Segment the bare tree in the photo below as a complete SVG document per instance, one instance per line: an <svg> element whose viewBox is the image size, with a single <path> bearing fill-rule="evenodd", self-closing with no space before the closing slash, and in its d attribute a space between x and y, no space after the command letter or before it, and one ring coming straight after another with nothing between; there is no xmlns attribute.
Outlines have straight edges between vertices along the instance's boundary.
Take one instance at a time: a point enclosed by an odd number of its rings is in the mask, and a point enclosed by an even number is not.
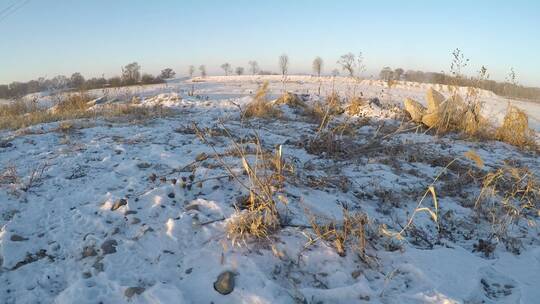
<svg viewBox="0 0 540 304"><path fill-rule="evenodd" d="M239 75L243 75L244 73L244 68L242 67L237 67L235 70L236 74Z"/></svg>
<svg viewBox="0 0 540 304"><path fill-rule="evenodd" d="M289 58L287 54L281 54L283 55L279 56L279 66L282 76L284 76L287 74L289 63Z"/></svg>
<svg viewBox="0 0 540 304"><path fill-rule="evenodd" d="M342 55L338 61L337 62L341 67L343 71L346 71L350 77L353 77L354 75L356 64L356 56L352 53L348 53L343 55Z"/></svg>
<svg viewBox="0 0 540 304"><path fill-rule="evenodd" d="M122 67L122 79L125 84L134 84L138 82L141 76L140 71L140 65L136 62L134 62L129 64L124 67Z"/></svg>
<svg viewBox="0 0 540 304"><path fill-rule="evenodd" d="M167 69L162 70L160 76L158 76L162 79L168 79L173 78L176 74L173 69L169 68L165 68Z"/></svg>
<svg viewBox="0 0 540 304"><path fill-rule="evenodd" d="M364 59L362 51L361 53L360 51L357 57L357 72L358 76L359 76L366 71L366 67L364 63Z"/></svg>
<svg viewBox="0 0 540 304"><path fill-rule="evenodd" d="M398 68L394 70L394 75L396 80L400 80L403 74L404 74L404 70L402 68Z"/></svg>
<svg viewBox="0 0 540 304"><path fill-rule="evenodd" d="M206 72L206 68L205 65L200 65L199 68L200 73L202 78L205 78L207 74Z"/></svg>
<svg viewBox="0 0 540 304"><path fill-rule="evenodd" d="M248 64L250 67L250 69L249 69L252 75L254 75L259 72L259 67L257 61L249 61Z"/></svg>
<svg viewBox="0 0 540 304"><path fill-rule="evenodd" d="M380 71L379 76L381 80L387 81L394 78L394 73L390 67L385 67Z"/></svg>
<svg viewBox="0 0 540 304"><path fill-rule="evenodd" d="M228 75L231 71L231 65L229 63L225 63L221 65L221 68L225 71L225 75L228 76Z"/></svg>
<svg viewBox="0 0 540 304"><path fill-rule="evenodd" d="M323 64L323 59L320 57L316 57L313 62L312 67L313 65L313 70L317 75L319 78L321 75Z"/></svg>
<svg viewBox="0 0 540 304"><path fill-rule="evenodd" d="M191 64L188 68L188 73L190 76L190 78L192 78L195 72L195 67L192 65Z"/></svg>
<svg viewBox="0 0 540 304"><path fill-rule="evenodd" d="M77 73L73 73L70 78L70 85L75 88L79 89L82 88L85 82L85 80L83 76L80 73L76 72Z"/></svg>

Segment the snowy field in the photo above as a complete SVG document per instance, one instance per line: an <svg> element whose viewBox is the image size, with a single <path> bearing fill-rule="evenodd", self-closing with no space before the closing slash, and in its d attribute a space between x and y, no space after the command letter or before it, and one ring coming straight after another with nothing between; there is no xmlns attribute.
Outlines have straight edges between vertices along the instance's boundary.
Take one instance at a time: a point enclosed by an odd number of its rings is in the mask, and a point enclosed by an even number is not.
<svg viewBox="0 0 540 304"><path fill-rule="evenodd" d="M140 121L93 119L75 120L67 131L59 127L60 123L43 124L16 131L0 131L0 303L407 303L540 303L540 223L538 209L526 210L508 225L494 221L474 205L482 189L478 177L508 166L528 169L528 177L540 178L540 161L537 153L524 151L503 143L468 141L458 135L436 136L404 121L401 103L406 96L424 103L428 84L400 83L389 90L383 82L365 80L360 83L342 78L322 80L321 96L335 90L343 97L355 95L379 99L381 104L368 103L358 115L340 114L332 124L348 123L354 131L339 138L340 150L333 154L308 148L319 126L288 104L279 106L284 114L281 118L241 120L239 108L244 108L263 80L270 80L270 100L279 96L283 88L280 76L231 76L181 81L158 85L91 91L98 99L123 101L138 97L143 104L163 105L177 111L171 116ZM225 229L246 191L227 171L223 162L246 183L241 159L230 152L237 142L253 143L257 135L264 150L273 151L281 144L283 159L288 166L283 187L277 191L281 228L265 240L232 246ZM344 256L338 254L332 242L319 240L310 227L310 216L341 222L343 209L368 215L366 256L348 247ZM318 101L318 78L291 75L285 89L305 96L307 104ZM508 100L482 90L485 114L496 123L502 121ZM224 270L234 273L234 289L228 295L219 294L212 285ZM529 114L530 126L540 132L540 103L512 101ZM419 206L433 209L437 203L437 222L426 212L414 212ZM430 196L417 206L431 184L437 193L436 203ZM484 161L481 166L463 155L472 150ZM205 132L207 143L197 135L194 125ZM538 208L540 196L533 196L532 205ZM403 230L402 239L388 235ZM433 86L448 95L446 86ZM42 96L41 103L51 102Z"/></svg>

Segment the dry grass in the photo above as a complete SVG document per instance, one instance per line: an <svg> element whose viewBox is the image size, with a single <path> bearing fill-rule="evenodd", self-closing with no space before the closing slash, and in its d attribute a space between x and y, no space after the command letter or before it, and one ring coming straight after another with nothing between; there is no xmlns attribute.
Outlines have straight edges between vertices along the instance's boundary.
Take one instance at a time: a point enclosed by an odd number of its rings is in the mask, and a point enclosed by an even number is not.
<svg viewBox="0 0 540 304"><path fill-rule="evenodd" d="M264 82L257 92L252 101L246 107L241 116L247 118L252 118L256 117L261 118L272 118L281 116L281 111L273 106L267 99L268 88L269 84L268 82Z"/></svg>
<svg viewBox="0 0 540 304"><path fill-rule="evenodd" d="M90 103L91 97L84 93L68 94L59 100L51 109L44 109L38 106L36 102L32 101L29 102L20 100L8 105L0 106L0 129L18 129L37 124L73 119L102 117L106 118L121 117L119 116L138 119L149 118L159 116L169 115L171 111L166 111L161 107L147 108L134 103L114 104L108 104L95 108L91 108L92 104Z"/></svg>
<svg viewBox="0 0 540 304"><path fill-rule="evenodd" d="M249 193L246 198L242 200L241 206L236 206L236 212L227 222L227 235L234 245L246 244L249 239L268 239L271 234L281 227L276 200L280 198L276 193L284 186L284 172L286 169L283 159L281 147L278 147L274 154L270 154L264 150L258 137L256 135L255 150L249 152L240 144L232 140L233 136L225 129L233 144L234 154L240 158L244 173L247 177L247 181L235 174L229 165L225 163L212 144L209 143L205 135L201 130L194 126L198 136L214 150L214 158L220 161L231 177L237 181ZM247 155L255 153L253 157ZM254 158L254 160L250 162L250 158ZM282 202L287 203L283 198Z"/></svg>
<svg viewBox="0 0 540 304"><path fill-rule="evenodd" d="M502 125L497 129L495 135L496 139L519 147L531 147L535 145L534 134L528 125L528 118L526 113L514 106L509 105Z"/></svg>
<svg viewBox="0 0 540 304"><path fill-rule="evenodd" d="M280 105L287 105L291 107L300 108L304 108L307 106L306 105L299 96L293 93L289 92L285 92L283 95L278 98L275 102L275 104Z"/></svg>
<svg viewBox="0 0 540 304"><path fill-rule="evenodd" d="M350 100L352 101L346 106L345 111L347 114L352 115L357 115L361 112L360 111L367 103L365 99L358 97L354 97Z"/></svg>
<svg viewBox="0 0 540 304"><path fill-rule="evenodd" d="M526 168L519 168L510 166L506 166L488 173L482 178L482 190L475 203L475 208L479 216L485 218L491 222L494 236L498 238L505 239L510 225L522 219L528 221L534 219L539 215L540 201L540 184L535 175Z"/></svg>
<svg viewBox="0 0 540 304"><path fill-rule="evenodd" d="M343 208L343 222L338 224L335 220L326 220L320 217L317 217L306 210L309 217L310 225L316 237L310 237L307 245L311 245L318 240L329 242L335 249L338 254L343 257L346 256L347 248L352 248L365 262L366 258L366 232L368 221L368 219L366 215L362 213L355 213L351 214L346 208Z"/></svg>
<svg viewBox="0 0 540 304"><path fill-rule="evenodd" d="M461 96L454 92L452 96L442 103L437 107L428 108L426 113L420 113L422 123L439 134L445 134L451 132L461 133L473 138L489 140L498 140L522 148L537 148L534 136L534 132L528 127L528 118L525 112L512 105L509 105L502 125L497 128L485 117L481 115L483 104L479 99L477 90L473 89L469 89L466 96L466 102ZM413 110L407 108L407 99L405 103L406 110L410 112ZM416 113L409 113L412 115Z"/></svg>

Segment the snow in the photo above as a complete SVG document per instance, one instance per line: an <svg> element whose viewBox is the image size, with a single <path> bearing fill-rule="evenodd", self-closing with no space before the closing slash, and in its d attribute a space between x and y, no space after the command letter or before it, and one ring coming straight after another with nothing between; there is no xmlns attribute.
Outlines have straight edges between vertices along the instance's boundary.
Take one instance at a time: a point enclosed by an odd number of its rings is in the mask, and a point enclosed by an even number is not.
<svg viewBox="0 0 540 304"><path fill-rule="evenodd" d="M474 150L485 162L484 172L499 167L509 160L517 161L539 178L540 164L537 154L521 151L504 143L467 141L453 135L439 137L412 131L393 135L381 141L382 150L360 152L346 160L307 153L300 143L314 134L317 126L286 106L282 106L286 117L278 120L256 120L240 123L238 108L246 105L261 82L270 80L271 97L278 96L282 88L281 76L228 76L175 82L157 85L92 91L96 98L105 96L108 102L123 102L137 96L141 106L161 106L177 110L176 115L134 123L123 120L85 119L72 121L75 130L64 132L57 130L59 123L42 124L18 131L0 131L0 138L13 144L0 150L0 303L394 303L536 303L540 297L540 242L537 215L530 222L518 221L508 232L521 242L519 255L511 252L500 241L491 257L473 250L479 238L486 239L492 228L487 221L474 221L474 212L468 204L480 190L476 184L457 184L462 177L452 170L435 184L439 197L439 210L446 233L440 235L428 214L417 213L414 228L425 233L426 241L407 233L403 241L385 238L373 230L367 253L370 259L364 262L349 247L345 257L340 257L330 243L318 241L308 247L306 235L312 235L305 209L324 218L342 220L342 205L367 214L375 231L379 223L398 231L414 210L420 197L449 160L458 157L460 166L473 167L473 163L461 157L465 151ZM285 160L297 168L288 179L283 193L289 204L278 206L291 222L267 240L234 247L224 232L227 221L235 212L236 198L247 193L239 184L226 178L227 171L211 158L191 166L199 153L214 154L191 130L193 122L202 128L219 130L225 127L237 138L249 138L256 131L269 151L281 143ZM354 145L361 147L375 136L381 126L396 127L400 124L395 106L408 96L423 102L427 84L400 83L389 91L381 81L324 78L321 93L326 94L334 88L343 96L360 92L367 97L379 97L384 107L367 106L362 113L370 122L358 129ZM287 76L286 89L316 98L320 79L307 76ZM494 121L499 121L508 101L484 90L481 97ZM235 290L229 295L220 295L212 288L217 276L226 269L235 273ZM532 127L539 131L540 104L512 101L530 115ZM210 139L219 153L232 148L231 139L217 133ZM16 168L19 181L5 181L1 175L10 167ZM225 160L237 173L242 171L241 160L226 156ZM192 174L195 181L191 189L180 187L180 181ZM101 245L110 240L116 241L115 252L106 254ZM129 297L124 294L129 287L143 287L144 291ZM25 192L33 172L44 171ZM123 197L128 203L112 211L112 206ZM343 116L339 119L357 122L364 118ZM95 254L84 256L85 248L94 248ZM158 176L157 181L148 180L152 172ZM14 234L27 240L12 241ZM339 177L346 177L345 187L339 182ZM327 182L311 185L308 180ZM395 242L398 250L390 249Z"/></svg>

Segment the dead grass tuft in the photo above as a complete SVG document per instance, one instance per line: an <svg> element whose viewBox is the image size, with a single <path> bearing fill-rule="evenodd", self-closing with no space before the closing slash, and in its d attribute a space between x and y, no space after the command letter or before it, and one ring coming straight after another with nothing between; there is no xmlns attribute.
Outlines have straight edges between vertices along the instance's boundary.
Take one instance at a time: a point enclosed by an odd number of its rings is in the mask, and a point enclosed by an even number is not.
<svg viewBox="0 0 540 304"><path fill-rule="evenodd" d="M287 105L291 107L300 108L304 108L307 106L306 105L298 95L290 92L285 92L283 95L278 98L275 102L275 104L280 105Z"/></svg>
<svg viewBox="0 0 540 304"><path fill-rule="evenodd" d="M360 111L367 103L365 99L358 97L354 97L350 100L352 101L346 106L345 110L347 114L351 115L351 116L360 114Z"/></svg>
<svg viewBox="0 0 540 304"><path fill-rule="evenodd" d="M268 118L277 117L281 116L281 111L273 106L267 99L268 88L269 84L268 82L264 82L257 92L252 101L248 104L243 112L242 117L248 118L252 118L256 117L261 118Z"/></svg>
<svg viewBox="0 0 540 304"><path fill-rule="evenodd" d="M522 219L528 221L537 217L539 213L540 203L540 184L535 175L528 169L509 166L506 166L488 173L482 178L482 190L476 201L475 206L478 216L486 219L491 222L493 233L496 237L504 240L507 236L508 229L510 225L516 223Z"/></svg>
<svg viewBox="0 0 540 304"><path fill-rule="evenodd" d="M222 165L230 175L234 179L249 193L248 197L242 200L242 206L237 206L235 214L227 221L227 235L234 245L247 244L248 239L268 239L271 234L281 227L276 198L280 198L277 194L278 190L282 188L284 184L284 177L285 165L282 154L281 146L271 155L264 150L258 136L256 138L254 156L251 158L245 148L238 143L232 140L232 136L225 128L227 135L232 141L235 153L241 160L244 174L247 176L247 182L242 178L235 174L228 164L224 162L220 155L215 149L213 145L208 142L205 135L201 130L194 126L198 136L207 144L212 148L215 154L214 158L220 161Z"/></svg>
<svg viewBox="0 0 540 304"><path fill-rule="evenodd" d="M347 254L347 247L358 253L359 257L366 261L366 232L368 221L367 215L360 213L351 213L345 208L343 208L343 219L342 223L338 223L334 220L326 220L321 217L317 217L306 210L308 215L311 227L316 237L310 237L307 245L310 245L318 240L329 242L335 249L338 254L343 257Z"/></svg>
<svg viewBox="0 0 540 304"><path fill-rule="evenodd" d="M535 145L533 131L529 127L527 114L523 111L514 106L509 105L502 125L497 129L495 135L496 139L519 147L530 147Z"/></svg>

